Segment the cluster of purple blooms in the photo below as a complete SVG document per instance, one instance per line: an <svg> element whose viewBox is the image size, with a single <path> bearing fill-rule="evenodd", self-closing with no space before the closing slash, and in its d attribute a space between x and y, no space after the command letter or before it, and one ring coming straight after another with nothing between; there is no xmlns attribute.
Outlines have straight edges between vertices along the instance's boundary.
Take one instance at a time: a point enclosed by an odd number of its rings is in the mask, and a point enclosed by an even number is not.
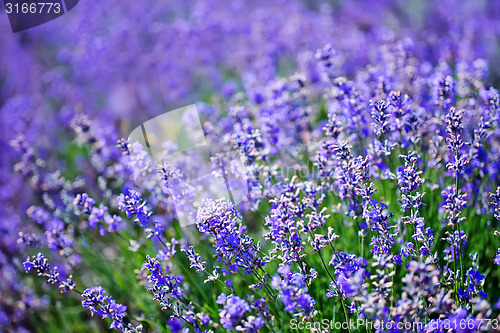
<svg viewBox="0 0 500 333"><path fill-rule="evenodd" d="M110 318L112 321L110 328L115 328L123 332L139 332L142 326L134 327L131 324L125 325L123 321L126 314L127 307L125 305L116 303L111 296L105 296L105 291L100 287L92 287L85 290L81 295L84 299L82 302L82 306L89 309L92 315L96 314L104 318Z"/></svg>
<svg viewBox="0 0 500 333"><path fill-rule="evenodd" d="M225 265L232 272L236 272L241 268L246 275L256 271L265 264L260 251L260 244L255 244L253 240L246 232L246 227L238 223L239 214L236 210L233 204L226 201L216 201L208 199L198 211L196 224L198 229L202 235L212 236L217 260Z"/></svg>
<svg viewBox="0 0 500 333"><path fill-rule="evenodd" d="M48 261L41 252L37 254L39 255L33 256L30 260L29 256L23 264L26 272L27 273L34 269L38 276L43 276L47 279L47 283L53 284L58 286L61 292L64 293L75 288L75 284L72 279L72 276L70 275L64 280L62 280L59 272L57 267L53 267L52 270Z"/></svg>
<svg viewBox="0 0 500 333"><path fill-rule="evenodd" d="M381 322L421 323L418 332L448 332L441 319L472 324L459 332L477 331L500 320L499 278L500 250L500 111L498 58L494 55L500 44L500 6L498 0L424 2L418 6L396 0L380 1L357 0L350 4L307 4L298 1L193 1L156 4L146 2L107 0L97 14L90 3L80 3L67 18L19 35L0 34L0 116L0 145L4 154L0 163L0 328L17 333L36 329L34 318L47 318L49 289L35 286L41 278L102 319L109 328L124 332L156 331L195 332L241 331L248 332L286 330L290 319L318 321L325 318L360 319ZM178 166L153 164L145 148L124 138L133 126L167 110L202 99L198 106L206 138L238 153L246 172L247 197L238 205L226 199L208 198L199 206L190 226L179 227L174 202L190 205L197 187L174 188L185 176ZM126 279L107 276L85 260L92 254L142 287L141 302L129 294ZM224 161L222 154L214 156L214 174L218 176ZM187 164L198 166L195 154ZM23 269L42 278L22 274Z"/></svg>
<svg viewBox="0 0 500 333"><path fill-rule="evenodd" d="M224 307L218 311L221 318L220 323L223 328L229 331L233 329L240 332L257 332L265 323L263 317L266 313L259 313L265 300L261 299L257 300L251 307L247 301L233 294L229 295L222 293L217 298L217 303ZM253 315L247 315L247 313L252 313L253 311L257 312L257 316Z"/></svg>
<svg viewBox="0 0 500 333"><path fill-rule="evenodd" d="M278 269L279 275L273 277L271 285L274 288L280 289L280 298L285 306L284 310L300 317L311 318L316 314L316 310L314 308L315 300L309 295L305 276L297 272L292 273L289 266L283 266Z"/></svg>

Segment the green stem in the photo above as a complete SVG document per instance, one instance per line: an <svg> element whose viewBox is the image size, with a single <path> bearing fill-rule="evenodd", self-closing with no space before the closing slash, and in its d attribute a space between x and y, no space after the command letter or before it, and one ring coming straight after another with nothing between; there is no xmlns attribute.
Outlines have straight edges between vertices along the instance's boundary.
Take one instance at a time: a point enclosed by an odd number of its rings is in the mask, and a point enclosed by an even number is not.
<svg viewBox="0 0 500 333"><path fill-rule="evenodd" d="M336 281L331 274L321 254L320 250L317 252L326 271L328 275L334 284L336 290L340 300L344 313L346 321L349 322L349 316L344 301L343 296L338 286ZM312 233L310 229L309 232L311 239L315 239L314 238ZM348 324L348 329L350 333L351 331L349 325Z"/></svg>

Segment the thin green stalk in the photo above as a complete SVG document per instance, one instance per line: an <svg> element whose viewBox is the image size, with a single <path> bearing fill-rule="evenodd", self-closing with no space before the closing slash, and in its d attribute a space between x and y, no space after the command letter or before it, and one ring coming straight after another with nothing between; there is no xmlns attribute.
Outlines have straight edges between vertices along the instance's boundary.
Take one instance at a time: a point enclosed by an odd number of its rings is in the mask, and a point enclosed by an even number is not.
<svg viewBox="0 0 500 333"><path fill-rule="evenodd" d="M336 290L340 300L344 313L346 321L349 321L349 316L344 301L343 296L338 286L336 281L331 274L322 256L320 251L317 252L326 271L328 275L334 284ZM311 239L315 239L314 238L310 229L309 232ZM348 328L349 332L351 332L349 325Z"/></svg>

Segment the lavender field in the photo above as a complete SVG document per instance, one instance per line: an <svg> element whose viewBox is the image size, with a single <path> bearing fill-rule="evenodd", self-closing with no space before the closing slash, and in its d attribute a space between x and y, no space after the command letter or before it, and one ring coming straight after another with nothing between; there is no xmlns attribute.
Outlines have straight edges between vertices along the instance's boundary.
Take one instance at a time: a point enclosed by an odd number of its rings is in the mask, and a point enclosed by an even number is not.
<svg viewBox="0 0 500 333"><path fill-rule="evenodd" d="M0 332L500 332L500 94L500 0L363 0L183 1L81 0L74 9L51 22L13 34L2 2L0 12Z"/></svg>

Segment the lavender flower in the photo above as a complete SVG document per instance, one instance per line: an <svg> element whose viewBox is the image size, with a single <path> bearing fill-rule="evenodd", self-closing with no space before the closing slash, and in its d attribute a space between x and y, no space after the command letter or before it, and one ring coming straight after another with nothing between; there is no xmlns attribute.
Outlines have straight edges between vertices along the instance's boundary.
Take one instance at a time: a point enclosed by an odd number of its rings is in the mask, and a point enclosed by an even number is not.
<svg viewBox="0 0 500 333"><path fill-rule="evenodd" d="M121 217L115 214L112 217L108 212L109 208L105 206L101 203L98 208L94 206L95 202L92 198L90 198L86 192L82 194L77 194L75 198L73 203L78 209L80 214L84 214L89 215L88 220L89 228L93 229L99 224L99 231L101 236L107 233L111 233L116 231L120 225L122 221Z"/></svg>
<svg viewBox="0 0 500 333"><path fill-rule="evenodd" d="M393 230L397 227L390 224L390 218L394 215L386 210L388 206L373 199L368 202L368 203L364 210L363 215L370 229L376 233L372 238L370 245L373 245L372 253L380 255L384 254L388 255L395 242L396 232Z"/></svg>
<svg viewBox="0 0 500 333"><path fill-rule="evenodd" d="M234 329L239 332L257 332L265 323L261 316L246 315L252 311L252 310L249 304L244 300L232 294L227 296L223 293L217 297L217 304L223 305L223 309L219 309L220 323L227 331Z"/></svg>
<svg viewBox="0 0 500 333"><path fill-rule="evenodd" d="M188 247L190 248L182 247L181 251L185 252L188 257L190 261L190 268L195 268L197 272L204 271L202 272L206 271L206 262L202 260L202 257L195 251L194 246L192 246Z"/></svg>
<svg viewBox="0 0 500 333"><path fill-rule="evenodd" d="M184 291L181 286L182 276L170 276L169 274L165 273L163 267L157 259L147 256L141 269L149 271L148 280L150 284L148 291L153 293L155 301L159 302L162 306L162 310L170 309L179 304L179 300L184 297Z"/></svg>
<svg viewBox="0 0 500 333"><path fill-rule="evenodd" d="M395 274L393 260L390 256L382 255L375 255L376 262L372 265L376 267L376 273L370 276L373 285L373 289L370 293L362 287L358 291L358 300L360 301L361 305L358 311L363 317L370 318L377 321L387 321L389 314L389 304L388 300L389 294L393 285L392 278Z"/></svg>
<svg viewBox="0 0 500 333"><path fill-rule="evenodd" d="M389 133L391 130L390 124L388 120L390 117L390 113L387 111L391 104L383 100L381 100L376 103L370 102L372 109L371 115L375 122L373 123L374 131L377 137L379 137L386 133Z"/></svg>
<svg viewBox="0 0 500 333"><path fill-rule="evenodd" d="M499 248L495 258L494 261L494 262L496 265L500 265L500 248Z"/></svg>
<svg viewBox="0 0 500 333"><path fill-rule="evenodd" d="M488 193L489 196L491 200L490 205L493 208L494 212L494 217L498 220L500 220L500 186L497 188L495 193Z"/></svg>
<svg viewBox="0 0 500 333"><path fill-rule="evenodd" d="M30 234L26 234L22 232L19 232L19 238L17 242L20 243L26 244L27 246L36 247L40 247L40 242L39 238L36 234L32 233Z"/></svg>
<svg viewBox="0 0 500 333"><path fill-rule="evenodd" d="M300 263L299 269L303 270L306 268L302 266L301 259L304 255L302 252L304 249L299 233L302 228L301 224L295 220L303 214L303 209L299 204L300 190L295 183L295 177L283 189L279 198L272 199L273 206L269 214L265 219L266 226L270 229L269 233L265 235L266 239L272 242L274 246L272 252L272 256L278 256L285 265L292 263Z"/></svg>
<svg viewBox="0 0 500 333"><path fill-rule="evenodd" d="M405 162L404 167L399 167L397 170L397 179L401 194L401 209L404 211L412 207L412 215L403 221L406 224L410 223L415 225L416 215L422 206L422 199L425 194L416 193L421 187L424 181L420 176L423 172L418 169L416 152L411 152L407 155L399 155Z"/></svg>
<svg viewBox="0 0 500 333"><path fill-rule="evenodd" d="M470 298L479 294L483 299L487 296L482 289L485 277L485 275L482 275L480 271L470 268L466 274L468 285L466 290L459 290L459 294L462 298L466 297Z"/></svg>
<svg viewBox="0 0 500 333"><path fill-rule="evenodd" d="M318 152L315 161L321 175L325 180L322 184L325 191L329 191L335 186L341 199L349 198L348 209L348 214L355 219L362 213L362 208L365 202L371 198L376 189L373 188L373 184L370 180L369 170L371 166L369 157L363 158L362 156L354 157L351 152L351 148L345 143L340 144L324 142ZM360 222L360 228L366 228L365 222ZM328 183L331 176L334 177L333 184Z"/></svg>
<svg viewBox="0 0 500 333"><path fill-rule="evenodd" d="M338 291L333 282L331 284L332 288L327 291L327 297L353 297L362 286L366 278L369 277L369 273L365 268L368 263L366 259L358 257L353 254L348 254L344 252L339 252L333 255L329 265L333 266L335 270L335 275L339 285L341 295L338 295Z"/></svg>
<svg viewBox="0 0 500 333"><path fill-rule="evenodd" d="M292 273L289 266L286 265L279 268L278 271L279 275L274 276L272 280L271 286L280 291L280 298L285 305L285 311L292 313L296 316L301 317L310 318L314 317L317 312L314 308L316 302L308 293L308 289L306 285L306 277L299 273Z"/></svg>
<svg viewBox="0 0 500 333"><path fill-rule="evenodd" d="M429 299L437 295L440 290L439 273L434 266L419 262L412 261L407 265L408 272L402 280L404 284L402 298L398 300L398 304L392 309L392 316L399 321L406 322L415 322L424 323L430 309L428 307L425 300Z"/></svg>
<svg viewBox="0 0 500 333"><path fill-rule="evenodd" d="M85 298L82 302L82 306L89 309L92 315L96 314L103 318L110 318L112 322L109 328L115 328L123 332L140 332L142 327L141 326L135 327L131 324L126 325L124 322L124 318L126 315L127 306L118 303L110 296L105 296L105 290L101 287L91 287L82 292L82 297Z"/></svg>
<svg viewBox="0 0 500 333"><path fill-rule="evenodd" d="M434 245L435 236L434 238L434 230L428 226L426 229L424 222L424 218L416 218L417 222L415 228L415 232L412 237L417 241L421 243L422 245L419 250L420 250L420 254L424 256L428 256L432 254L432 250Z"/></svg>
<svg viewBox="0 0 500 333"><path fill-rule="evenodd" d="M450 246L444 249L444 255L445 253L444 259L450 262L455 262L460 259L461 255L462 255L467 244L466 240L467 238L464 231L456 230L452 232L446 231L445 234L446 237L442 238L442 240L446 240Z"/></svg>
<svg viewBox="0 0 500 333"><path fill-rule="evenodd" d="M205 235L209 235L214 237L214 246L218 260L228 266L232 272L236 272L239 268L243 268L245 274L249 274L262 267L266 263L260 254L260 243L255 244L252 238L246 234L246 227L237 222L240 217L233 204L223 201L206 200L204 204L198 211L196 224L200 232Z"/></svg>
<svg viewBox="0 0 500 333"><path fill-rule="evenodd" d="M81 213L90 215L91 211L94 206L95 202L87 193L83 193L81 194L77 194L74 201L74 205L80 207L81 209Z"/></svg>
<svg viewBox="0 0 500 333"><path fill-rule="evenodd" d="M449 108L453 104L455 91L455 82L452 76L448 75L444 76L444 74L441 78L434 83L434 93L435 103L441 106L445 110Z"/></svg>
<svg viewBox="0 0 500 333"><path fill-rule="evenodd" d="M448 219L447 226L452 227L461 223L466 220L466 217L460 216L462 211L467 205L466 199L468 198L466 193L461 194L454 186L450 185L444 189L441 193L443 197L443 203L442 207L448 212Z"/></svg>
<svg viewBox="0 0 500 333"><path fill-rule="evenodd" d="M153 218L153 212L147 207L147 201L143 200L140 193L131 189L127 189L126 191L118 196L118 207L121 211L125 212L128 218L134 218L134 222L144 228L148 238L155 236L160 239L164 229L164 227L158 218Z"/></svg>
<svg viewBox="0 0 500 333"><path fill-rule="evenodd" d="M27 273L34 269L35 269L38 276L42 276L48 279L46 282L54 285L58 285L58 287L62 293L66 293L67 291L74 290L75 286L71 274L65 279L61 279L60 274L57 267L53 267L52 270L48 261L42 253L38 253L38 255L34 256L30 259L29 256L23 264L26 272Z"/></svg>
<svg viewBox="0 0 500 333"><path fill-rule="evenodd" d="M462 123L463 117L465 110L456 111L456 108L451 108L449 112L446 117L446 121L447 125L446 130L448 136L446 140L447 142L447 146L449 151L454 154L453 158L454 158L453 162L448 163L447 168L455 173L455 178L462 172L464 168L469 162L469 158L466 154L461 155L460 151L466 144L462 139L461 133L463 129Z"/></svg>
<svg viewBox="0 0 500 333"><path fill-rule="evenodd" d="M122 193L118 198L118 206L120 210L125 212L128 218L135 217L134 222L138 224L143 227L147 227L149 224L149 218L151 217L152 213L147 206L146 202L142 200L141 194L133 190L129 190L124 194Z"/></svg>
<svg viewBox="0 0 500 333"><path fill-rule="evenodd" d="M52 212L38 206L31 206L26 212L26 214L42 227L43 232L45 236L43 243L51 250L65 257L67 264L65 268L72 269L76 267L80 260L79 256L74 253L75 240L74 239L74 228L68 225L60 219L59 209L55 207L52 207Z"/></svg>
<svg viewBox="0 0 500 333"><path fill-rule="evenodd" d="M318 63L322 68L327 80L332 81L333 81L334 77L334 61L335 53L331 46L330 45L326 45L325 47L316 51L315 57Z"/></svg>

